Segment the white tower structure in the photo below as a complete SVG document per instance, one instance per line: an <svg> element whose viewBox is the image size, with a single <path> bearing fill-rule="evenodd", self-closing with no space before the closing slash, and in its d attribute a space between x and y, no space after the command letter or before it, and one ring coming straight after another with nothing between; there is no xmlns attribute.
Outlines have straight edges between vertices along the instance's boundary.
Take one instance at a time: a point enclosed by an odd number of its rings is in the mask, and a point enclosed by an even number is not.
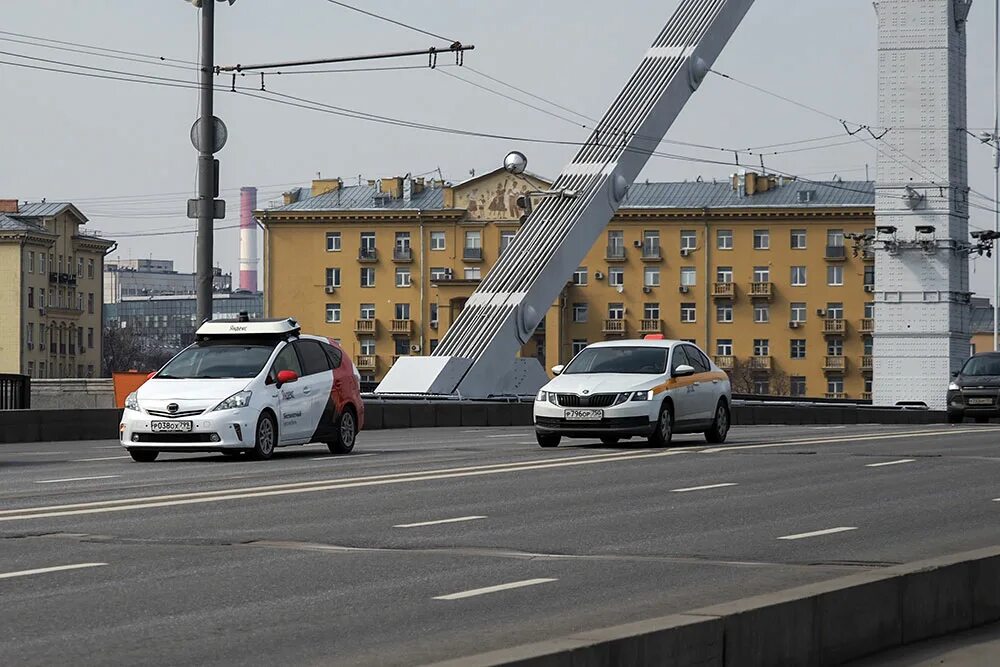
<svg viewBox="0 0 1000 667"><path fill-rule="evenodd" d="M877 405L893 405L901 401L922 401L933 409L944 409L948 381L970 351L970 302L967 252L961 252L968 244L968 189L966 119L966 20L972 0L879 0L875 3L879 32L879 124L884 128L897 128L876 143L879 149L876 190L876 261L873 402Z"/></svg>
<svg viewBox="0 0 1000 667"><path fill-rule="evenodd" d="M257 191L255 187L242 187L240 201L239 267L240 268L239 281L240 289L256 292L258 288L257 228L253 213L257 205Z"/></svg>

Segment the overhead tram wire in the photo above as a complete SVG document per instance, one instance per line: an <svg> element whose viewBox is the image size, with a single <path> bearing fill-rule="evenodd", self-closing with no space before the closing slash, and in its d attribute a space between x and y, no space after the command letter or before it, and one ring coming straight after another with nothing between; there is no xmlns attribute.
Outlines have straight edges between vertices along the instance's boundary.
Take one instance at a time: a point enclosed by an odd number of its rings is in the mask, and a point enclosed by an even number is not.
<svg viewBox="0 0 1000 667"><path fill-rule="evenodd" d="M102 53L96 51L83 49L50 45L6 37L0 37L0 41L15 43L27 46L38 48L55 50L91 56L131 62L149 65L153 65L188 71L196 71L196 66L190 65L181 65L159 60L147 60L142 58Z"/></svg>
<svg viewBox="0 0 1000 667"><path fill-rule="evenodd" d="M406 29L450 43L454 44L457 40L450 39L441 35L373 12L359 8L338 0L326 0L330 3L352 11L357 12L376 19L387 22Z"/></svg>
<svg viewBox="0 0 1000 667"><path fill-rule="evenodd" d="M159 56L139 52L106 48L104 47L54 39L14 32L0 30L0 35L5 35L24 39L28 39L62 45L90 49L115 54L147 58L164 63L174 63L198 67L197 62ZM157 64L155 61L148 64Z"/></svg>

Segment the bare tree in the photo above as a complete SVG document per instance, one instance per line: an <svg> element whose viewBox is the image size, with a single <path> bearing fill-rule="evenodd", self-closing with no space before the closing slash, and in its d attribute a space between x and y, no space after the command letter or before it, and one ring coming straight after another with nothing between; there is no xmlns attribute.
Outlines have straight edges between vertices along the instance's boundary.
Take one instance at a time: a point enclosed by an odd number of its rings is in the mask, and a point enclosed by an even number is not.
<svg viewBox="0 0 1000 667"><path fill-rule="evenodd" d="M759 383L766 383L767 390L764 395L781 396L788 396L790 392L790 377L783 371L773 367L769 369L755 368L749 359L734 358L734 367L729 373L733 393L749 395L762 394L758 389Z"/></svg>
<svg viewBox="0 0 1000 667"><path fill-rule="evenodd" d="M102 346L102 370L105 377L110 376L114 372L131 371L129 370L148 371L157 370L173 356L174 351L163 349L151 345L149 341L130 327L124 328L116 326L104 327Z"/></svg>

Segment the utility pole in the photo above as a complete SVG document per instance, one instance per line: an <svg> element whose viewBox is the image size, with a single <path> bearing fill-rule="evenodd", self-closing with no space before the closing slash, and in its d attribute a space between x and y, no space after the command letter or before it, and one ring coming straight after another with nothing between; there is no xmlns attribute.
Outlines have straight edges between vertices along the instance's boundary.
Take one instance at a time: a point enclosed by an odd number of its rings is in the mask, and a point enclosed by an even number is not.
<svg viewBox="0 0 1000 667"><path fill-rule="evenodd" d="M993 130L994 166L995 175L994 184L995 232L1000 233L1000 126L1000 81L1000 0L995 0L994 57L994 126ZM993 337L994 351L1000 351L1000 250L994 258L994 286L993 304L994 310Z"/></svg>
<svg viewBox="0 0 1000 667"><path fill-rule="evenodd" d="M214 205L210 205L214 199L215 165L214 156L215 134L214 111L214 27L215 3L211 0L202 3L201 40L200 113L197 131L199 135L198 178L197 235L196 298L197 326L211 318L213 301Z"/></svg>

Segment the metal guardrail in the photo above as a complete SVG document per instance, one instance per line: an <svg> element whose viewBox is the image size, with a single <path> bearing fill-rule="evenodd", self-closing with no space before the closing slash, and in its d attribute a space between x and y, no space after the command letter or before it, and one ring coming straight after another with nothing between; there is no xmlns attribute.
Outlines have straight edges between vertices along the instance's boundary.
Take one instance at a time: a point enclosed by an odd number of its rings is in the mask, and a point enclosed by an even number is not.
<svg viewBox="0 0 1000 667"><path fill-rule="evenodd" d="M30 398L31 394L30 389L31 377L17 374L0 374L0 410L30 409Z"/></svg>

